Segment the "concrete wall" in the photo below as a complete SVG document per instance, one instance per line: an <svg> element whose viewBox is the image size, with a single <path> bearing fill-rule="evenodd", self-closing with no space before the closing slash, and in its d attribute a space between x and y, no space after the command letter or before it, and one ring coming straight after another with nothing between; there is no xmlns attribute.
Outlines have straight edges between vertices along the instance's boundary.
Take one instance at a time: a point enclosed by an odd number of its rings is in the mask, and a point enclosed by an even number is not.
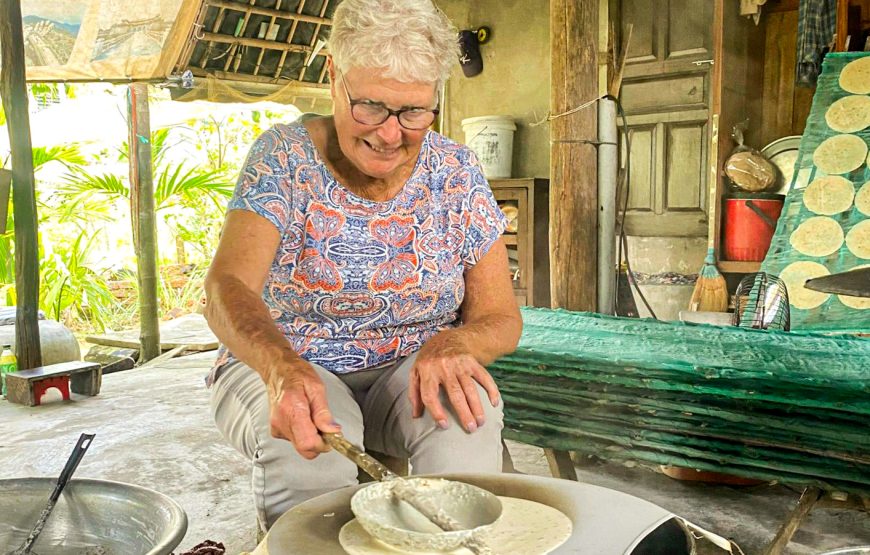
<svg viewBox="0 0 870 555"><path fill-rule="evenodd" d="M492 31L491 40L482 46L483 72L475 77L466 78L458 65L447 86L447 106L443 132L454 140L465 142L460 120L471 117L490 115L507 115L514 118L518 128L514 136L512 177L549 177L549 128L546 124L530 128L529 123L539 120L547 114L549 106L550 80L549 1L542 0L434 0L460 30L489 26Z"/></svg>
<svg viewBox="0 0 870 555"><path fill-rule="evenodd" d="M698 272L702 266L707 248L706 238L698 237L636 237L628 236L629 259L632 269L636 273L640 288L658 318L662 320L678 320L680 310L687 310L694 287L694 281L688 277ZM650 314L635 291L632 291L641 317L649 317Z"/></svg>
<svg viewBox="0 0 870 555"><path fill-rule="evenodd" d="M471 78L465 77L458 65L448 84L443 133L456 140L464 143L461 119L485 115L509 115L515 118L518 128L514 138L513 177L549 177L549 125L529 126L548 114L550 93L549 0L434 0L460 30L489 26L492 30L492 39L481 47L484 66L483 73ZM677 319L679 311L687 308L694 284L685 277L697 273L702 264L706 249L706 238L652 237L629 237L629 245L632 267L641 274L641 288L659 319ZM650 315L637 297L638 307L642 316Z"/></svg>

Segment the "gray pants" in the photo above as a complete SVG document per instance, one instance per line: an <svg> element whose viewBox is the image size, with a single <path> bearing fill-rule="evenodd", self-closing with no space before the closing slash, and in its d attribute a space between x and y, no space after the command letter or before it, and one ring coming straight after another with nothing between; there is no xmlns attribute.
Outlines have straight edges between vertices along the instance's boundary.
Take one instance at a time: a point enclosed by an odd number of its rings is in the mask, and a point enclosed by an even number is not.
<svg viewBox="0 0 870 555"><path fill-rule="evenodd" d="M492 408L484 388L477 386L485 412L485 424L472 434L466 433L450 409L450 423L446 430L439 428L426 410L422 418L412 419L408 394L409 372L415 359L413 355L388 366L340 377L314 365L326 388L328 403L335 421L341 425L343 433L352 443L395 457L409 457L413 474L460 472L496 473L501 471L502 461L501 433L503 426L502 405ZM357 467L337 452L331 451L311 460L302 458L289 441L272 437L270 432L268 399L265 384L256 372L239 361L226 366L211 389L211 412L218 428L231 445L252 461L252 488L259 524L266 532L283 513L303 501L336 489L357 484ZM441 400L446 409L451 407L442 389Z"/></svg>

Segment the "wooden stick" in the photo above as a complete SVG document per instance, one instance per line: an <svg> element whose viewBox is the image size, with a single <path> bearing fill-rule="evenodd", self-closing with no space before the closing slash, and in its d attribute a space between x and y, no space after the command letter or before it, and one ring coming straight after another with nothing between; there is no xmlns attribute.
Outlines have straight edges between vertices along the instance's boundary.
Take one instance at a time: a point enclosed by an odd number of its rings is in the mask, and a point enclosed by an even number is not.
<svg viewBox="0 0 870 555"><path fill-rule="evenodd" d="M233 70L237 72L241 59L241 54L243 50L238 43L234 43L229 54L226 59L224 65L224 71L228 71L231 65L233 65ZM238 32L233 36L236 38L243 38L251 13L250 7L244 13ZM255 0L249 0L249 6L254 6Z"/></svg>
<svg viewBox="0 0 870 555"><path fill-rule="evenodd" d="M628 24L625 37L622 42L619 54L618 52L615 70L608 88L608 93L615 98L618 98L621 87L627 56L633 31L633 24Z"/></svg>
<svg viewBox="0 0 870 555"><path fill-rule="evenodd" d="M281 52L279 61L276 67L275 78L279 78L283 69L287 54L287 50ZM285 42L291 44L298 26L299 20L297 19L293 19L288 35ZM301 14L307 0L300 0L296 10L296 14ZM324 1L324 6L328 5L328 1Z"/></svg>
<svg viewBox="0 0 870 555"><path fill-rule="evenodd" d="M288 44L262 39L243 37L235 37L212 33L203 33L203 39L219 43L265 48L273 50L309 53L314 49L305 45ZM318 55L326 55L327 53L324 49Z"/></svg>
<svg viewBox="0 0 870 555"><path fill-rule="evenodd" d="M15 249L16 319L15 338L19 369L23 370L42 366L40 338L37 318L39 297L39 272L37 212L25 69L25 58L20 0L2 0L0 6L0 94L8 122L7 126L11 148L14 225L16 242Z"/></svg>
<svg viewBox="0 0 870 555"><path fill-rule="evenodd" d="M160 355L160 349L157 282L157 239L152 162L152 156L147 85L142 83L134 83L128 86L129 155L130 173L131 211L138 271L140 326L140 361L148 361Z"/></svg>
<svg viewBox="0 0 870 555"><path fill-rule="evenodd" d="M822 494L821 489L814 487L809 487L805 489L800 498L797 505L780 528L772 542L766 548L762 555L781 555L792 537L801 524L803 519L807 516L819 500Z"/></svg>
<svg viewBox="0 0 870 555"><path fill-rule="evenodd" d="M273 16L284 19L313 23L320 25L332 25L332 20L324 17L310 16L305 14L288 12L274 9L256 6L248 6L225 0L206 0L207 5L218 7L225 9L268 16ZM323 3L328 5L328 0Z"/></svg>
<svg viewBox="0 0 870 555"><path fill-rule="evenodd" d="M216 34L219 30L222 24L226 14L226 9L222 7L219 10L218 14L212 27L212 34ZM214 41L209 41L204 49L202 58L200 61L200 67L205 68L209 59L209 55L214 44ZM203 40L205 40L205 33L203 33Z"/></svg>
<svg viewBox="0 0 870 555"><path fill-rule="evenodd" d="M301 96L317 96L325 99L330 98L328 84L322 84L296 81L291 79L286 78L278 80L268 77L260 75L256 76L239 73L205 70L197 68L191 68L192 73L196 76L205 77L210 75L224 82L233 81L262 84L277 86L286 86L291 83L299 86L294 90Z"/></svg>
<svg viewBox="0 0 870 555"><path fill-rule="evenodd" d="M314 32L310 41L309 46L313 49L317 41L321 28L321 24L318 24L315 28ZM299 71L298 81L303 81L307 66L303 64ZM324 16L328 7L330 3L329 0L324 0L321 10L320 15ZM321 49L321 53L325 52ZM318 81L318 82L322 82L322 79ZM331 20L329 24L331 26Z"/></svg>
<svg viewBox="0 0 870 555"><path fill-rule="evenodd" d="M253 72L254 75L258 75L264 54L266 50L265 48L261 48L259 52ZM267 37L271 31L272 28L275 24L277 16L273 15L270 19L265 31L264 37ZM282 0L276 0L275 10L280 10ZM294 24L296 23L294 20ZM291 41L287 41L288 43Z"/></svg>
<svg viewBox="0 0 870 555"><path fill-rule="evenodd" d="M543 449L552 475L554 477L576 481L578 481L574 464L570 456L570 452L568 451L546 448Z"/></svg>
<svg viewBox="0 0 870 555"><path fill-rule="evenodd" d="M184 351L188 349L190 345L181 345L166 352L135 368L139 369L156 366L162 363L174 358Z"/></svg>

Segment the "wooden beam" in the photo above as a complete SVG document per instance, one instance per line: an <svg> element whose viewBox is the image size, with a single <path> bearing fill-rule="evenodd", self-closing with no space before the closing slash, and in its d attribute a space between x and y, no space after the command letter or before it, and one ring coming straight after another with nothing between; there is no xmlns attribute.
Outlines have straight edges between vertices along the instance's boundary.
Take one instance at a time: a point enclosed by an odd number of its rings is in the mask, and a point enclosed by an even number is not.
<svg viewBox="0 0 870 555"><path fill-rule="evenodd" d="M309 44L312 48L316 45L321 29L321 25L317 25L312 36ZM300 68L298 78L300 81L304 80L304 77L307 70L307 66L302 65L304 66ZM324 0L321 10L320 15L324 16L329 6L329 0ZM322 74L318 81L322 83L323 81ZM326 64L323 65L326 67Z"/></svg>
<svg viewBox="0 0 870 555"><path fill-rule="evenodd" d="M801 495L797 504L780 528L774 538L764 551L764 555L781 555L795 533L802 523L804 519L811 511L822 496L822 491L816 487L807 487Z"/></svg>
<svg viewBox="0 0 870 555"><path fill-rule="evenodd" d="M261 48L258 54L256 63L253 71L253 75L258 75L261 64L266 50L265 48ZM277 16L273 15L270 19L266 28L266 35L268 35L272 28L276 23ZM275 10L279 10L281 5L282 0L276 0ZM298 23L295 21L290 25L294 26ZM290 40L285 41L289 43L292 41Z"/></svg>
<svg viewBox="0 0 870 555"><path fill-rule="evenodd" d="M551 153L550 222L551 297L553 306L573 310L595 311L597 303L597 152L594 145L579 142L585 140L594 141L597 136L597 107L594 102L588 108L560 117L564 113L598 97L598 2L578 2L574 0L550 0L551 69L552 81L550 110L554 118L550 122Z"/></svg>
<svg viewBox="0 0 870 555"><path fill-rule="evenodd" d="M301 82L286 78L278 80L260 75L255 76L246 74L227 72L204 70L197 68L190 68L194 76L203 77L212 76L223 82L231 83L232 82L247 83L263 85L269 85L268 89L264 89L264 94L271 92L289 85L293 85L300 96L313 96L326 99L330 98L330 85L324 84L305 82Z"/></svg>
<svg viewBox="0 0 870 555"><path fill-rule="evenodd" d="M157 279L157 241L152 164L152 148L150 140L150 117L147 84L135 83L128 86L127 106L128 110L129 134L128 142L129 148L131 207L134 241L137 260L138 273L141 347L139 363L148 361L160 355Z"/></svg>
<svg viewBox="0 0 870 555"><path fill-rule="evenodd" d="M206 0L207 5L229 10L275 17L290 20L295 20L324 25L331 25L333 20L323 17L312 16L304 14L279 10L257 6L250 6L226 0Z"/></svg>
<svg viewBox="0 0 870 555"><path fill-rule="evenodd" d="M575 467L569 451L544 448L543 450L545 454L552 477L576 481L578 481Z"/></svg>
<svg viewBox="0 0 870 555"><path fill-rule="evenodd" d="M202 35L202 40L207 40L212 42L236 45L253 46L251 47L264 48L279 51L303 52L308 53L314 50L309 46L293 44L287 44L283 42L254 38L236 37L206 32ZM317 54L325 56L328 52L324 49Z"/></svg>
<svg viewBox="0 0 870 555"><path fill-rule="evenodd" d="M42 367L40 338L37 318L39 297L39 268L36 200L25 71L25 58L20 0L0 0L0 94L6 117L11 150L12 182L15 242L16 322L16 354L20 370Z"/></svg>
<svg viewBox="0 0 870 555"><path fill-rule="evenodd" d="M280 57L274 76L276 78L280 77L287 57L287 51L282 51ZM289 44L292 43L294 37L298 26L299 21L294 19L288 32L285 42ZM296 13L301 13L304 8L306 0L300 0L296 9ZM325 0L324 7L329 3ZM317 30L313 35L317 36ZM321 26L317 26L318 31ZM298 78L301 80L302 76Z"/></svg>
<svg viewBox="0 0 870 555"><path fill-rule="evenodd" d="M235 41L232 45L228 56L226 56L224 67L224 71L228 71L233 64L233 71L237 71L241 60L241 55L238 41ZM237 22L236 32L234 34L236 38L242 37L244 36L251 13L250 11L246 11L240 22ZM249 6L253 6L256 0L249 0Z"/></svg>
<svg viewBox="0 0 870 555"><path fill-rule="evenodd" d="M849 0L837 0L835 34L835 43L833 51L836 52L842 52L846 50L846 43L848 36L848 20Z"/></svg>

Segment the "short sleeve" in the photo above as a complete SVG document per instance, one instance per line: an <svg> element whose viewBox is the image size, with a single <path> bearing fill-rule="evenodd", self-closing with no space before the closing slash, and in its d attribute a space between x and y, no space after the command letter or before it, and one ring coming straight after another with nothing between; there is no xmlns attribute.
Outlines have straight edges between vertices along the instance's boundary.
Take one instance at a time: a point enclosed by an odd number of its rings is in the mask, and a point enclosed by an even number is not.
<svg viewBox="0 0 870 555"><path fill-rule="evenodd" d="M478 161L475 155L469 148L467 159L468 188L464 205L467 218L466 234L463 249L463 263L466 268L473 267L491 248L507 227L507 219L499 208Z"/></svg>
<svg viewBox="0 0 870 555"><path fill-rule="evenodd" d="M292 182L288 165L288 158L281 133L273 127L261 135L252 145L240 174L232 197L228 205L228 210L242 209L253 212L267 219L283 234L290 222L292 199Z"/></svg>

